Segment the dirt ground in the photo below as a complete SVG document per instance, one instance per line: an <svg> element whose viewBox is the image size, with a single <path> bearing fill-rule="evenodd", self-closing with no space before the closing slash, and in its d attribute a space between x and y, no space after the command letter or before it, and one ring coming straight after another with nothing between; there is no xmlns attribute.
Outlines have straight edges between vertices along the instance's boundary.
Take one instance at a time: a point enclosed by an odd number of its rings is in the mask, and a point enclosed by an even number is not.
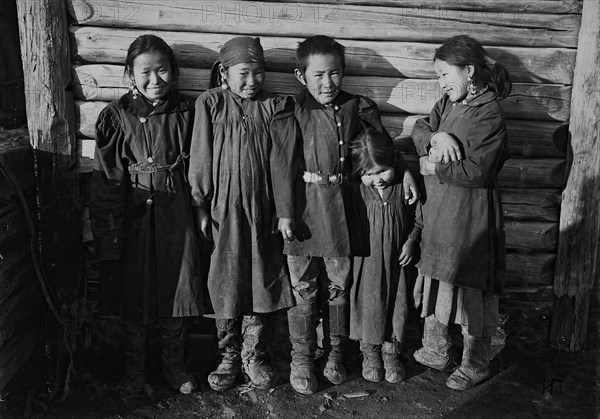
<svg viewBox="0 0 600 419"><path fill-rule="evenodd" d="M221 393L213 392L206 383L206 376L214 365L214 340L208 335L192 335L187 347L190 357L189 367L201 384L201 390L188 396L176 394L165 387L158 377L154 378L155 395L151 398L143 397L124 400L110 387L115 378L111 375L113 355L103 352L103 362L98 362L102 347L89 354L88 374L78 376L67 401L52 405L45 412L38 408L33 417L56 418L305 418L313 417L436 418L460 419L469 418L600 418L600 372L598 350L598 316L596 310L590 319L590 336L585 350L574 354L550 349L546 337L549 326L548 313L529 314L513 313L506 323L506 345L492 363L495 374L490 380L469 391L459 393L445 387L446 374L424 368L412 359L412 354L419 346L418 323L413 321L409 328L403 355L409 378L397 385L367 382L360 375L360 360L353 347L347 364L351 371L351 380L339 386L332 386L320 381L318 393L308 396L297 395L284 381L272 390L257 390L241 383L237 388ZM344 398L344 394L354 393L363 391L369 394L359 398ZM23 417L17 409L13 409L14 417ZM334 400L328 404L325 395L329 396Z"/></svg>

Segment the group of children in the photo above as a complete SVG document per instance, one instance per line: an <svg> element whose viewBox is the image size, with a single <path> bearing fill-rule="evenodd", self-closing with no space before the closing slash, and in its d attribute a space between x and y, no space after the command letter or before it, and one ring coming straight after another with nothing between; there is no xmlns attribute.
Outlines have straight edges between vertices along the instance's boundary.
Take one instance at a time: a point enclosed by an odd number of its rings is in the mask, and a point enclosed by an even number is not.
<svg viewBox="0 0 600 419"><path fill-rule="evenodd" d="M305 88L295 97L280 97L264 90L265 60L259 38L235 37L224 44L212 71L210 88L194 102L174 89L179 70L172 49L159 37L143 34L129 46L124 72L132 84L129 92L103 109L96 125L96 151L90 210L97 253L101 266L101 309L121 315L125 331L125 373L119 391L137 393L145 391L145 336L148 325L159 324L163 374L171 386L187 395L198 386L185 367L183 348L183 318L205 314L201 268L200 241L214 242L208 273L208 290L217 332L220 364L208 376L209 385L218 392L234 387L242 371L258 389L274 386L277 375L269 360L265 332L274 313L287 313L291 347L290 384L301 395L318 391L314 365L318 322L322 317L326 355L323 378L336 385L348 379L343 360L347 339L359 340L363 357L362 376L369 381L401 382L406 376L400 357L409 300L404 267L416 260L420 241L419 273L413 295L424 319L423 347L413 355L421 364L444 371L455 366L447 330L449 323L461 324L464 336L463 361L446 382L453 389L470 388L489 377L489 345L497 323L497 302L504 266L503 222L497 177L506 155L506 130L502 112L496 101L510 93L510 80L505 68L491 60L478 42L467 36L452 37L435 52L434 65L444 95L427 118L418 121L412 134L420 157L420 173L425 177L425 197L420 200L417 184L383 126L376 104L371 99L341 91L345 67L344 47L328 36L311 36L298 45L295 76Z"/></svg>

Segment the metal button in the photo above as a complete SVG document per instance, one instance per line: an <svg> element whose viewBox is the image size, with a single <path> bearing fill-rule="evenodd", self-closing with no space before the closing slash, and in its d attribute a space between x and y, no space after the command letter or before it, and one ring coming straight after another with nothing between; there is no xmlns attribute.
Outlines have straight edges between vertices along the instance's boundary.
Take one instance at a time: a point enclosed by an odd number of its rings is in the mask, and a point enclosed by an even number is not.
<svg viewBox="0 0 600 419"><path fill-rule="evenodd" d="M386 200L384 203L383 201L383 206L387 206L388 204L388 203Z"/></svg>
<svg viewBox="0 0 600 419"><path fill-rule="evenodd" d="M143 117L140 117L139 120L142 124L143 123L147 122L147 118Z"/></svg>
<svg viewBox="0 0 600 419"><path fill-rule="evenodd" d="M146 201L146 205L148 206L152 206L153 204L153 200L152 198L148 198Z"/></svg>
<svg viewBox="0 0 600 419"><path fill-rule="evenodd" d="M341 127L342 124L340 123L342 122L338 122L337 125L339 127Z"/></svg>
<svg viewBox="0 0 600 419"><path fill-rule="evenodd" d="M344 141L339 141L339 145L343 145L344 143Z"/></svg>
<svg viewBox="0 0 600 419"><path fill-rule="evenodd" d="M153 157L151 156L150 155L147 159L147 160L149 163L153 163L154 161Z"/></svg>
<svg viewBox="0 0 600 419"><path fill-rule="evenodd" d="M345 157L340 157L340 159L339 159L341 162L345 161Z"/></svg>
<svg viewBox="0 0 600 419"><path fill-rule="evenodd" d="M335 111L339 110L339 106L335 105L334 108L334 110L337 110Z"/></svg>

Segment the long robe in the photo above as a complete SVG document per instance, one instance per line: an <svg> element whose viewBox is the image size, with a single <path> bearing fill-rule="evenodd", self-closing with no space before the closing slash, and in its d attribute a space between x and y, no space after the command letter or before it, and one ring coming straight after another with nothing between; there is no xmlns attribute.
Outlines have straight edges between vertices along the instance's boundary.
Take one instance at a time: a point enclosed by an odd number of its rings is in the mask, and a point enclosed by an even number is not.
<svg viewBox="0 0 600 419"><path fill-rule="evenodd" d="M276 235L272 233L274 226L274 208L269 164L272 147L269 132L270 123L279 99L263 90L255 99L244 99L228 90L217 88L202 93L196 101L196 113L191 151L190 178L193 205L210 211L214 244L209 273L208 288L216 318L236 318L239 314L266 313L293 306L293 297L284 258Z"/></svg>

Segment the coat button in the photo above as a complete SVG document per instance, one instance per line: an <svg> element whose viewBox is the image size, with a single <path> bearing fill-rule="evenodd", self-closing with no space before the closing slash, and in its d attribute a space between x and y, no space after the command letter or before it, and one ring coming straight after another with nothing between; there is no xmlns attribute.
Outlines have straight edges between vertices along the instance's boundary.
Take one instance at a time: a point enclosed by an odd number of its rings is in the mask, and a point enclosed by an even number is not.
<svg viewBox="0 0 600 419"><path fill-rule="evenodd" d="M345 160L345 157L340 157L339 161L340 160L342 162L346 161Z"/></svg>
<svg viewBox="0 0 600 419"><path fill-rule="evenodd" d="M142 124L143 123L147 122L147 118L143 117L140 117L139 120Z"/></svg>
<svg viewBox="0 0 600 419"><path fill-rule="evenodd" d="M343 145L345 143L343 141L339 141L339 145Z"/></svg>
<svg viewBox="0 0 600 419"><path fill-rule="evenodd" d="M337 110L335 111L339 110L339 106L335 105L334 108L334 110Z"/></svg>
<svg viewBox="0 0 600 419"><path fill-rule="evenodd" d="M153 204L153 200L152 198L148 198L146 201L146 205L148 206L152 206Z"/></svg>
<svg viewBox="0 0 600 419"><path fill-rule="evenodd" d="M153 157L151 156L150 155L147 159L147 160L149 163L153 163L154 161Z"/></svg>
<svg viewBox="0 0 600 419"><path fill-rule="evenodd" d="M342 122L338 122L337 125L339 127L341 127L342 124L340 123Z"/></svg>
<svg viewBox="0 0 600 419"><path fill-rule="evenodd" d="M383 206L387 206L388 204L387 200L386 202L385 200L383 203Z"/></svg>

